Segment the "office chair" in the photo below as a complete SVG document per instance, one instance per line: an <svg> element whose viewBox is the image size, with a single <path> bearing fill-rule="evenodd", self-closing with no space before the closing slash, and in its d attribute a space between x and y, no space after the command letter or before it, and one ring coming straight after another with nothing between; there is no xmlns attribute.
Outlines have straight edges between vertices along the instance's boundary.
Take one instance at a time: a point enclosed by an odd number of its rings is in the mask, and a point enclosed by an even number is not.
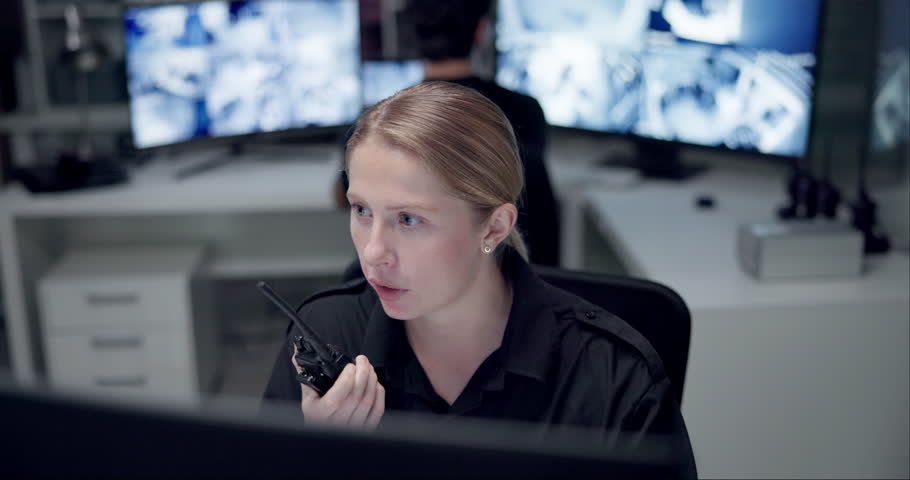
<svg viewBox="0 0 910 480"><path fill-rule="evenodd" d="M652 281L592 272L573 271L549 266L535 265L534 269L542 279L551 284L581 297L620 317L644 336L657 352L670 379L676 400L681 406L690 343L691 321L689 310L680 296L670 288Z"/></svg>

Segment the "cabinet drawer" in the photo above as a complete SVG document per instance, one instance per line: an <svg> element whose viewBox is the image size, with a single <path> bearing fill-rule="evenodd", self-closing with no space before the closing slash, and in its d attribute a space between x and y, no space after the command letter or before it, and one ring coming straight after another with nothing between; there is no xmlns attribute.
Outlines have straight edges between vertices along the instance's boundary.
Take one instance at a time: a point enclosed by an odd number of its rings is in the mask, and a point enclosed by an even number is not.
<svg viewBox="0 0 910 480"><path fill-rule="evenodd" d="M78 282L50 281L39 284L40 304L42 308L42 318L48 328L71 326L121 327L125 326L186 325L191 319L188 281L177 278L145 278L141 279L114 281L82 281Z"/></svg>
<svg viewBox="0 0 910 480"><path fill-rule="evenodd" d="M121 394L135 393L154 397L185 397L195 395L196 390L193 366L188 354L189 350L185 336L168 332L126 332L115 333L106 332L94 334L52 335L47 340L48 373L52 383L56 386L72 387Z"/></svg>

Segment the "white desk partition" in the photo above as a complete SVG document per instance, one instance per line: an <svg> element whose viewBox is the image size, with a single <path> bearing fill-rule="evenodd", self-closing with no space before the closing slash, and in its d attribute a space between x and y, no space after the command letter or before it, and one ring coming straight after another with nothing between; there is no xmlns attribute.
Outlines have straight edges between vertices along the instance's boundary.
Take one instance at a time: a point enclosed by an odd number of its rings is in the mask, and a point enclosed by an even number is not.
<svg viewBox="0 0 910 480"><path fill-rule="evenodd" d="M582 202L597 231L608 241L629 273L669 285L685 299L692 313L692 336L683 408L699 467L704 478L820 478L827 477L906 478L910 473L910 418L910 265L906 251L868 257L864 274L858 277L795 280L761 284L741 270L735 254L735 233L738 224L773 218L774 209L784 201L783 184L787 171L761 164L737 163L719 163L705 175L684 183L648 181L632 189L587 189ZM693 203L697 195L708 193L716 199L715 209L696 209ZM567 249L584 250L584 245L567 245Z"/></svg>
<svg viewBox="0 0 910 480"><path fill-rule="evenodd" d="M68 248L82 246L198 242L208 244L211 257L205 268L213 278L249 278L300 275L332 275L342 271L354 254L348 230L348 213L336 209L331 191L340 163L340 148L323 145L279 155L247 154L217 168L182 180L175 179L175 172L187 164L162 159L136 171L129 184L67 193L34 195L15 184L0 193L0 249L8 335L13 372L19 382L35 382L43 370L35 283Z"/></svg>

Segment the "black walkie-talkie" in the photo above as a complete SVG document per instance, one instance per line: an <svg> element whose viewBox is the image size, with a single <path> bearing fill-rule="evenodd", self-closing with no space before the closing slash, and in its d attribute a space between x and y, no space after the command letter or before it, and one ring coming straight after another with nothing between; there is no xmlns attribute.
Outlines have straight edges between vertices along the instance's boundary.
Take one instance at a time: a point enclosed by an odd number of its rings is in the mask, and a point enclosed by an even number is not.
<svg viewBox="0 0 910 480"><path fill-rule="evenodd" d="M320 396L329 390L348 363L354 363L352 359L341 351L337 346L325 344L315 333L312 329L308 327L287 302L282 299L265 281L259 281L257 286L279 309L293 321L303 334L296 337L293 341L297 348L297 352L294 357L296 364L301 368L302 372L297 374L297 380L301 383L307 385L317 391Z"/></svg>

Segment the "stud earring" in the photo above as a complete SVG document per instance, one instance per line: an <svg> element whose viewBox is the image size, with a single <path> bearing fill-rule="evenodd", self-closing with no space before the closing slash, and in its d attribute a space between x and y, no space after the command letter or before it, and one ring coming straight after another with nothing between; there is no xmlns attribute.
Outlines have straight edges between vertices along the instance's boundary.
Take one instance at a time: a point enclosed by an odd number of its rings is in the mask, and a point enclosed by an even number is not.
<svg viewBox="0 0 910 480"><path fill-rule="evenodd" d="M483 247L483 251L486 255L487 254L491 253L492 249L490 246L486 245Z"/></svg>

